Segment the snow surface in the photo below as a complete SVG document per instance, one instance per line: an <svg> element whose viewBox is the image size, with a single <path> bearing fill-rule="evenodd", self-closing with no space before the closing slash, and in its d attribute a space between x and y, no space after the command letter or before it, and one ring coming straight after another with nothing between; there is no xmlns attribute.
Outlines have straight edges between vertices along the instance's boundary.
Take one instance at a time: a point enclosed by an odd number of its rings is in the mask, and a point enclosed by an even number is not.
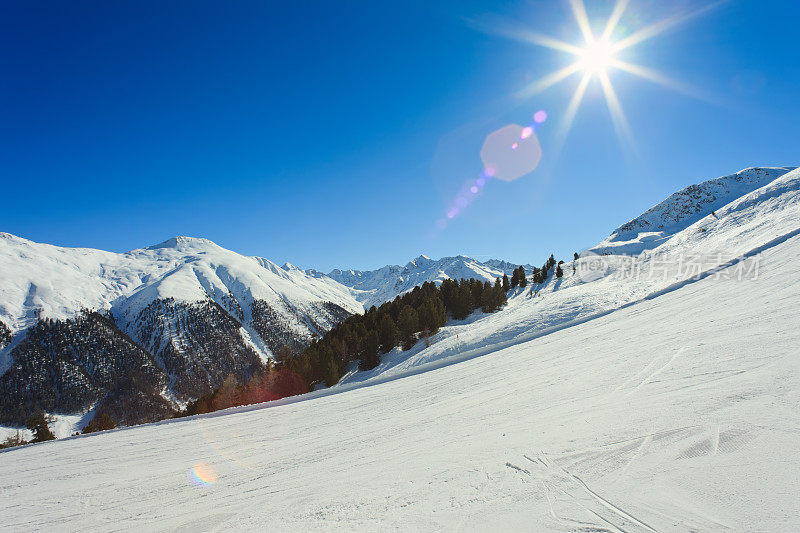
<svg viewBox="0 0 800 533"><path fill-rule="evenodd" d="M126 529L409 530L696 531L787 531L800 529L797 501L800 494L800 316L797 311L800 259L800 171L793 171L715 209L718 217L702 216L642 257L601 256L606 275L585 283L565 264L565 279L548 281L536 297L520 291L505 310L445 327L430 347L389 354L390 364L375 373L353 374L341 385L303 396L186 419L61 440L0 452L0 524L7 529ZM688 274L674 258L700 256L703 271Z"/></svg>

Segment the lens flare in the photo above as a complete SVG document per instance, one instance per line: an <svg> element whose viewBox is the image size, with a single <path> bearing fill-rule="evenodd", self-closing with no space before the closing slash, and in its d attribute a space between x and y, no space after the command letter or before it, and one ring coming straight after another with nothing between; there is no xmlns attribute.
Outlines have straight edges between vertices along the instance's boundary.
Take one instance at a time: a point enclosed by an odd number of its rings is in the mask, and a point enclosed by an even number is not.
<svg viewBox="0 0 800 533"><path fill-rule="evenodd" d="M496 178L506 181L511 181L531 172L537 167L542 155L536 132L537 128L546 120L547 114L543 109L534 113L534 121L525 127L515 124L510 124L490 134L486 138L480 154L485 167L477 178L466 180L443 216L435 221L435 229L441 231L445 229L450 221L457 217L475 202L488 182Z"/></svg>
<svg viewBox="0 0 800 533"><path fill-rule="evenodd" d="M218 480L218 476L214 468L209 464L200 462L194 465L189 472L189 479L197 486L203 487L212 485Z"/></svg>
<svg viewBox="0 0 800 533"><path fill-rule="evenodd" d="M516 124L510 124L488 135L481 150L480 155L486 170L492 169L491 176L506 181L513 181L533 171L538 165L542 154L538 139L531 126L524 127ZM518 145L515 149L513 145Z"/></svg>

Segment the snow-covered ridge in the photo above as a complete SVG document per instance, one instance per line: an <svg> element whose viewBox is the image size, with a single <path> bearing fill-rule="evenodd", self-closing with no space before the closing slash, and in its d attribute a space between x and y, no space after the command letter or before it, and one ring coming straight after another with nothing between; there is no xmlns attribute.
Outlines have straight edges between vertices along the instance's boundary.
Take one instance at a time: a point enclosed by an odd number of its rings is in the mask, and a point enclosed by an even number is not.
<svg viewBox="0 0 800 533"><path fill-rule="evenodd" d="M678 232L688 227L734 200L771 182L795 168L796 167L751 167L732 174L691 185L675 193L637 217L614 230L610 236L590 250L597 253L636 254L656 247Z"/></svg>
<svg viewBox="0 0 800 533"><path fill-rule="evenodd" d="M439 284L446 279L468 279L473 278L491 282L505 274L511 275L514 269L520 266L505 261L493 259L483 262L464 255L434 260L423 254L404 265L388 265L379 269L367 271L351 270L333 270L326 276L352 289L355 296L367 308L373 305L377 306L426 282L433 282ZM532 269L531 265L523 265L529 273ZM320 275L314 271L308 275Z"/></svg>
<svg viewBox="0 0 800 533"><path fill-rule="evenodd" d="M244 256L223 248L207 239L178 236L156 245L120 254L87 248L67 248L38 243L3 232L0 238L0 317L14 332L29 327L38 317L60 319L73 317L83 308L112 311L116 315L123 316L138 312L156 299L172 298L182 302L194 302L211 298L224 306L233 298L243 310L246 320L253 300L265 300L281 308L304 310L320 302L332 302L350 312L360 312L362 307L345 288L329 279L313 277L296 268L284 269L264 258Z"/></svg>

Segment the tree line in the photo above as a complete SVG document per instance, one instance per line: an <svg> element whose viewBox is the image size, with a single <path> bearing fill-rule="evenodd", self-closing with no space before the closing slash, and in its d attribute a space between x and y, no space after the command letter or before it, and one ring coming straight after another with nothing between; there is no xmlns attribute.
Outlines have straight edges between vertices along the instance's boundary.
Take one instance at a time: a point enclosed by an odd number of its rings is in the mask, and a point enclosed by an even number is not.
<svg viewBox="0 0 800 533"><path fill-rule="evenodd" d="M411 349L420 339L427 339L447 323L448 317L458 320L464 319L477 309L490 313L500 309L506 302L506 293L503 282L498 277L494 283L474 279L444 280L439 287L434 282L427 282L377 307L373 306L363 314L350 316L319 339L314 340L303 352L282 362L285 366L303 377L310 388L319 383L330 386L338 382L349 364L358 360L360 370L370 370L380 364L380 354L387 352L398 346L405 350Z"/></svg>

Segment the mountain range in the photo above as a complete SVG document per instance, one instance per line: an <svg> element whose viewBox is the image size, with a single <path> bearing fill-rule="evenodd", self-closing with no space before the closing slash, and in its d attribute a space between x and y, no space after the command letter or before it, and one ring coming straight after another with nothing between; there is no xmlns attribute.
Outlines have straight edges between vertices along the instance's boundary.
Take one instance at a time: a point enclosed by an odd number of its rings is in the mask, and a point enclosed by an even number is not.
<svg viewBox="0 0 800 533"><path fill-rule="evenodd" d="M219 386L228 375L244 378L273 361L298 352L349 315L389 300L423 282L465 277L491 281L516 267L503 261L480 262L465 256L432 260L422 256L404 266L389 266L373 271L335 271L329 276L287 264L280 267L265 258L241 256L206 239L180 236L150 247L119 254L86 248L66 248L33 242L7 233L0 233L0 392L0 423L21 424L33 410L61 413L81 412L99 406L125 424L160 419Z"/></svg>

